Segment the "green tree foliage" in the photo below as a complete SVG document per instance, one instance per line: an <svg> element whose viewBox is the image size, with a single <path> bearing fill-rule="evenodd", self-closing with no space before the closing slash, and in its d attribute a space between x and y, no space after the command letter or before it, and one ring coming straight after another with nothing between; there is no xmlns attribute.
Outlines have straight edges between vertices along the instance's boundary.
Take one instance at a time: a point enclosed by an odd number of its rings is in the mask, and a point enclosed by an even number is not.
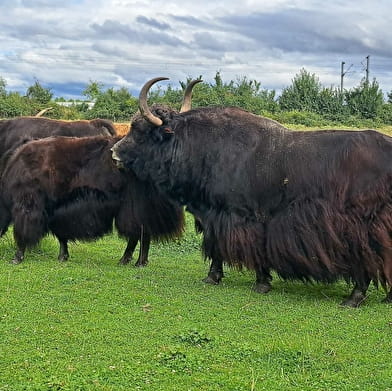
<svg viewBox="0 0 392 391"><path fill-rule="evenodd" d="M26 115L31 115L35 114L39 111L38 107L32 104L29 100L22 96L17 92L11 92L4 95L2 93L0 96L0 118L9 118Z"/></svg>
<svg viewBox="0 0 392 391"><path fill-rule="evenodd" d="M392 89L387 95L388 99L388 103L391 103L392 105Z"/></svg>
<svg viewBox="0 0 392 391"><path fill-rule="evenodd" d="M26 94L27 98L28 98L41 104L46 104L50 102L53 96L53 94L50 89L46 88L43 87L37 79L34 84L32 86L28 87Z"/></svg>
<svg viewBox="0 0 392 391"><path fill-rule="evenodd" d="M223 80L220 72L216 72L213 81L200 83L195 87L192 100L193 107L212 106L237 106L259 115L264 115L284 123L316 127L336 124L359 127L375 127L382 124L392 124L392 91L386 95L388 100L384 102L383 95L376 80L370 83L363 81L357 87L347 90L342 95L337 88L323 86L316 75L302 69L293 79L291 85L283 89L281 96L277 98L274 90L263 89L259 81L240 76L228 82ZM46 116L59 119L104 118L119 122L128 122L138 108L138 99L133 97L126 88L116 89L112 88L104 89L104 85L98 81L90 81L82 93L88 100L96 103L91 110L87 102L80 101L68 108L58 103L67 101L59 96L53 102L53 95L50 89L45 88L37 81L28 89L25 97L16 92L7 92L5 79L0 76L0 119L24 115L34 115L42 109L49 106L54 107ZM191 79L190 77L176 85L158 83L149 93L149 104L156 103L166 104L176 109L180 108L185 88Z"/></svg>
<svg viewBox="0 0 392 391"><path fill-rule="evenodd" d="M319 96L322 90L322 86L318 78L315 74L311 74L304 69L301 69L299 74L296 75L292 81L291 85L283 89L279 101L280 109L287 111L300 111L319 112ZM326 98L329 94L325 94Z"/></svg>
<svg viewBox="0 0 392 391"><path fill-rule="evenodd" d="M299 73L294 78L291 85L283 89L282 93L279 99L279 105L282 111L310 113L315 113L330 120L338 120L344 117L348 113L347 109L343 103L342 96L338 89L331 87L323 87L318 78L315 74L310 73L302 68Z"/></svg>
<svg viewBox="0 0 392 391"><path fill-rule="evenodd" d="M117 90L110 88L98 94L95 99L95 106L90 110L86 110L85 113L86 118L90 119L95 118L104 118L119 122L126 121L127 123L138 108L138 100L131 95L126 88L121 88Z"/></svg>
<svg viewBox="0 0 392 391"><path fill-rule="evenodd" d="M103 83L101 83L97 81L92 81L90 80L89 84L88 84L84 90L83 89L82 95L85 96L92 101L95 101L103 92Z"/></svg>
<svg viewBox="0 0 392 391"><path fill-rule="evenodd" d="M2 97L6 96L6 82L4 78L0 77L0 97Z"/></svg>
<svg viewBox="0 0 392 391"><path fill-rule="evenodd" d="M212 83L201 83L195 86L192 101L192 107L213 106L237 106L260 115L264 111L274 112L278 107L275 97L275 91L270 91L261 88L260 83L255 80L250 80L246 77L238 78L234 81L224 82L219 72L217 72ZM193 78L189 78L185 81L179 81L181 89L174 89L171 85L164 91L160 86L150 93L149 101L163 103L179 109L181 104L184 92L186 87ZM203 79L200 75L197 79Z"/></svg>
<svg viewBox="0 0 392 391"><path fill-rule="evenodd" d="M351 114L364 118L372 119L376 118L380 111L384 103L382 90L380 88L378 83L375 79L370 83L364 80L363 79L359 86L349 90L345 92L345 100L347 104L349 110Z"/></svg>

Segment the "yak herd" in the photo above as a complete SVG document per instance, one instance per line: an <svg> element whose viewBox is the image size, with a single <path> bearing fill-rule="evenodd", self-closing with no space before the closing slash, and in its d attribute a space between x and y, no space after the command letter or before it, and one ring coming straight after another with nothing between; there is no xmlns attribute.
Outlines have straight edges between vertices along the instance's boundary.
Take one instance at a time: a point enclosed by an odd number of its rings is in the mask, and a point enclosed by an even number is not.
<svg viewBox="0 0 392 391"><path fill-rule="evenodd" d="M139 111L132 120L130 133L123 137L118 136L111 122L99 119L91 121L56 121L45 118L24 117L0 121L0 235L12 224L16 250L12 263L22 263L26 250L37 244L45 234L51 233L58 239L60 247L58 259L62 262L69 257L68 241L94 240L111 231L113 226L128 243L119 263L128 264L139 240L140 248L136 266L147 265L150 240L169 240L179 237L184 229L184 208L194 216L197 228L203 233L202 251L211 264L205 283L218 284L223 277L223 265L253 270L256 276L255 291L266 294L271 288L272 272L286 280L300 280L306 282L334 282L341 279L353 284L353 290L343 305L357 307L365 300L368 287L371 282L386 289L385 302L392 303L392 138L372 130L360 131L329 130L291 131L277 122L234 107L203 107L191 109L192 87L201 80L192 81L186 89L181 110L176 110L165 105L147 105L147 94L152 85L166 78L156 78L147 82L140 92Z"/></svg>

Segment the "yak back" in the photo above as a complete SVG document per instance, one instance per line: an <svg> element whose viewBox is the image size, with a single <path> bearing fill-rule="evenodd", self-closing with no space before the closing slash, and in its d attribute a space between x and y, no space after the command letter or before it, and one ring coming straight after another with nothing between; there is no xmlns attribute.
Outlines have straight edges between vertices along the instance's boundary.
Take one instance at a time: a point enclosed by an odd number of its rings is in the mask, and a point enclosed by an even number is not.
<svg viewBox="0 0 392 391"><path fill-rule="evenodd" d="M0 121L0 156L3 157L8 151L8 154L22 144L32 140L53 136L81 137L101 135L105 135L116 136L116 131L111 121L101 119L97 119L89 121L82 120L78 121L64 121L45 118L33 117L21 117L13 119Z"/></svg>
<svg viewBox="0 0 392 391"><path fill-rule="evenodd" d="M100 136L76 138L68 137L51 137L32 141L19 147L10 158L2 176L4 190L7 195L7 189L17 194L19 189L39 187L40 191L45 193L50 200L58 200L66 197L76 189L90 188L100 191L116 193L124 186L123 174L116 168L111 159L110 148L119 138Z"/></svg>
<svg viewBox="0 0 392 391"><path fill-rule="evenodd" d="M263 213L272 211L288 200L304 194L327 192L330 185L346 183L345 177L352 180L350 191L355 194L364 186L369 186L378 175L391 167L390 151L392 138L373 131L345 131L337 130L302 132L289 130L275 121L254 115L244 110L230 107L207 107L195 109L181 114L161 110L157 106L153 113L161 117L164 123L161 127L153 127L138 117L133 121L131 133L119 143L119 153L124 145L122 157L131 156L132 163L128 164L140 178L150 178L165 193L196 211L210 208L232 211L244 215L261 209ZM126 142L129 138L134 140L128 150ZM168 128L174 133L166 133Z"/></svg>

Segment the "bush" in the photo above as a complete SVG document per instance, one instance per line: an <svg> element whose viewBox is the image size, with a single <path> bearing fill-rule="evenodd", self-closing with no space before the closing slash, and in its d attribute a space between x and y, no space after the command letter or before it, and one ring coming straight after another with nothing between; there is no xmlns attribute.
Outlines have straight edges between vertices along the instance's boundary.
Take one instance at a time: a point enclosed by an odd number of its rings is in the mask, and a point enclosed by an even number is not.
<svg viewBox="0 0 392 391"><path fill-rule="evenodd" d="M377 81L375 79L371 84L363 79L359 86L345 92L345 99L348 108L351 114L357 115L363 118L375 119L379 113L382 108L383 102L383 94L381 90Z"/></svg>
<svg viewBox="0 0 392 391"><path fill-rule="evenodd" d="M381 106L381 107L378 114L378 117L383 124L392 125L392 103L386 103Z"/></svg>
<svg viewBox="0 0 392 391"><path fill-rule="evenodd" d="M281 123L297 125L302 125L312 127L317 127L327 125L328 121L324 120L324 118L318 114L313 112L299 111L282 111L278 113L273 114L271 118Z"/></svg>

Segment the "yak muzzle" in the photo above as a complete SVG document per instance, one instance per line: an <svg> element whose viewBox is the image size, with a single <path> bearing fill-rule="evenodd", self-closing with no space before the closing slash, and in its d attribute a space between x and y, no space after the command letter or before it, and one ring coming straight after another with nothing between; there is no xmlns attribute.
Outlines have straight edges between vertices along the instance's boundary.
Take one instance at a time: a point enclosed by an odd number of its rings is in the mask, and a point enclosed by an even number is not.
<svg viewBox="0 0 392 391"><path fill-rule="evenodd" d="M112 159L118 168L124 168L124 165L122 161L115 151L114 147L113 147L110 149L112 153Z"/></svg>

